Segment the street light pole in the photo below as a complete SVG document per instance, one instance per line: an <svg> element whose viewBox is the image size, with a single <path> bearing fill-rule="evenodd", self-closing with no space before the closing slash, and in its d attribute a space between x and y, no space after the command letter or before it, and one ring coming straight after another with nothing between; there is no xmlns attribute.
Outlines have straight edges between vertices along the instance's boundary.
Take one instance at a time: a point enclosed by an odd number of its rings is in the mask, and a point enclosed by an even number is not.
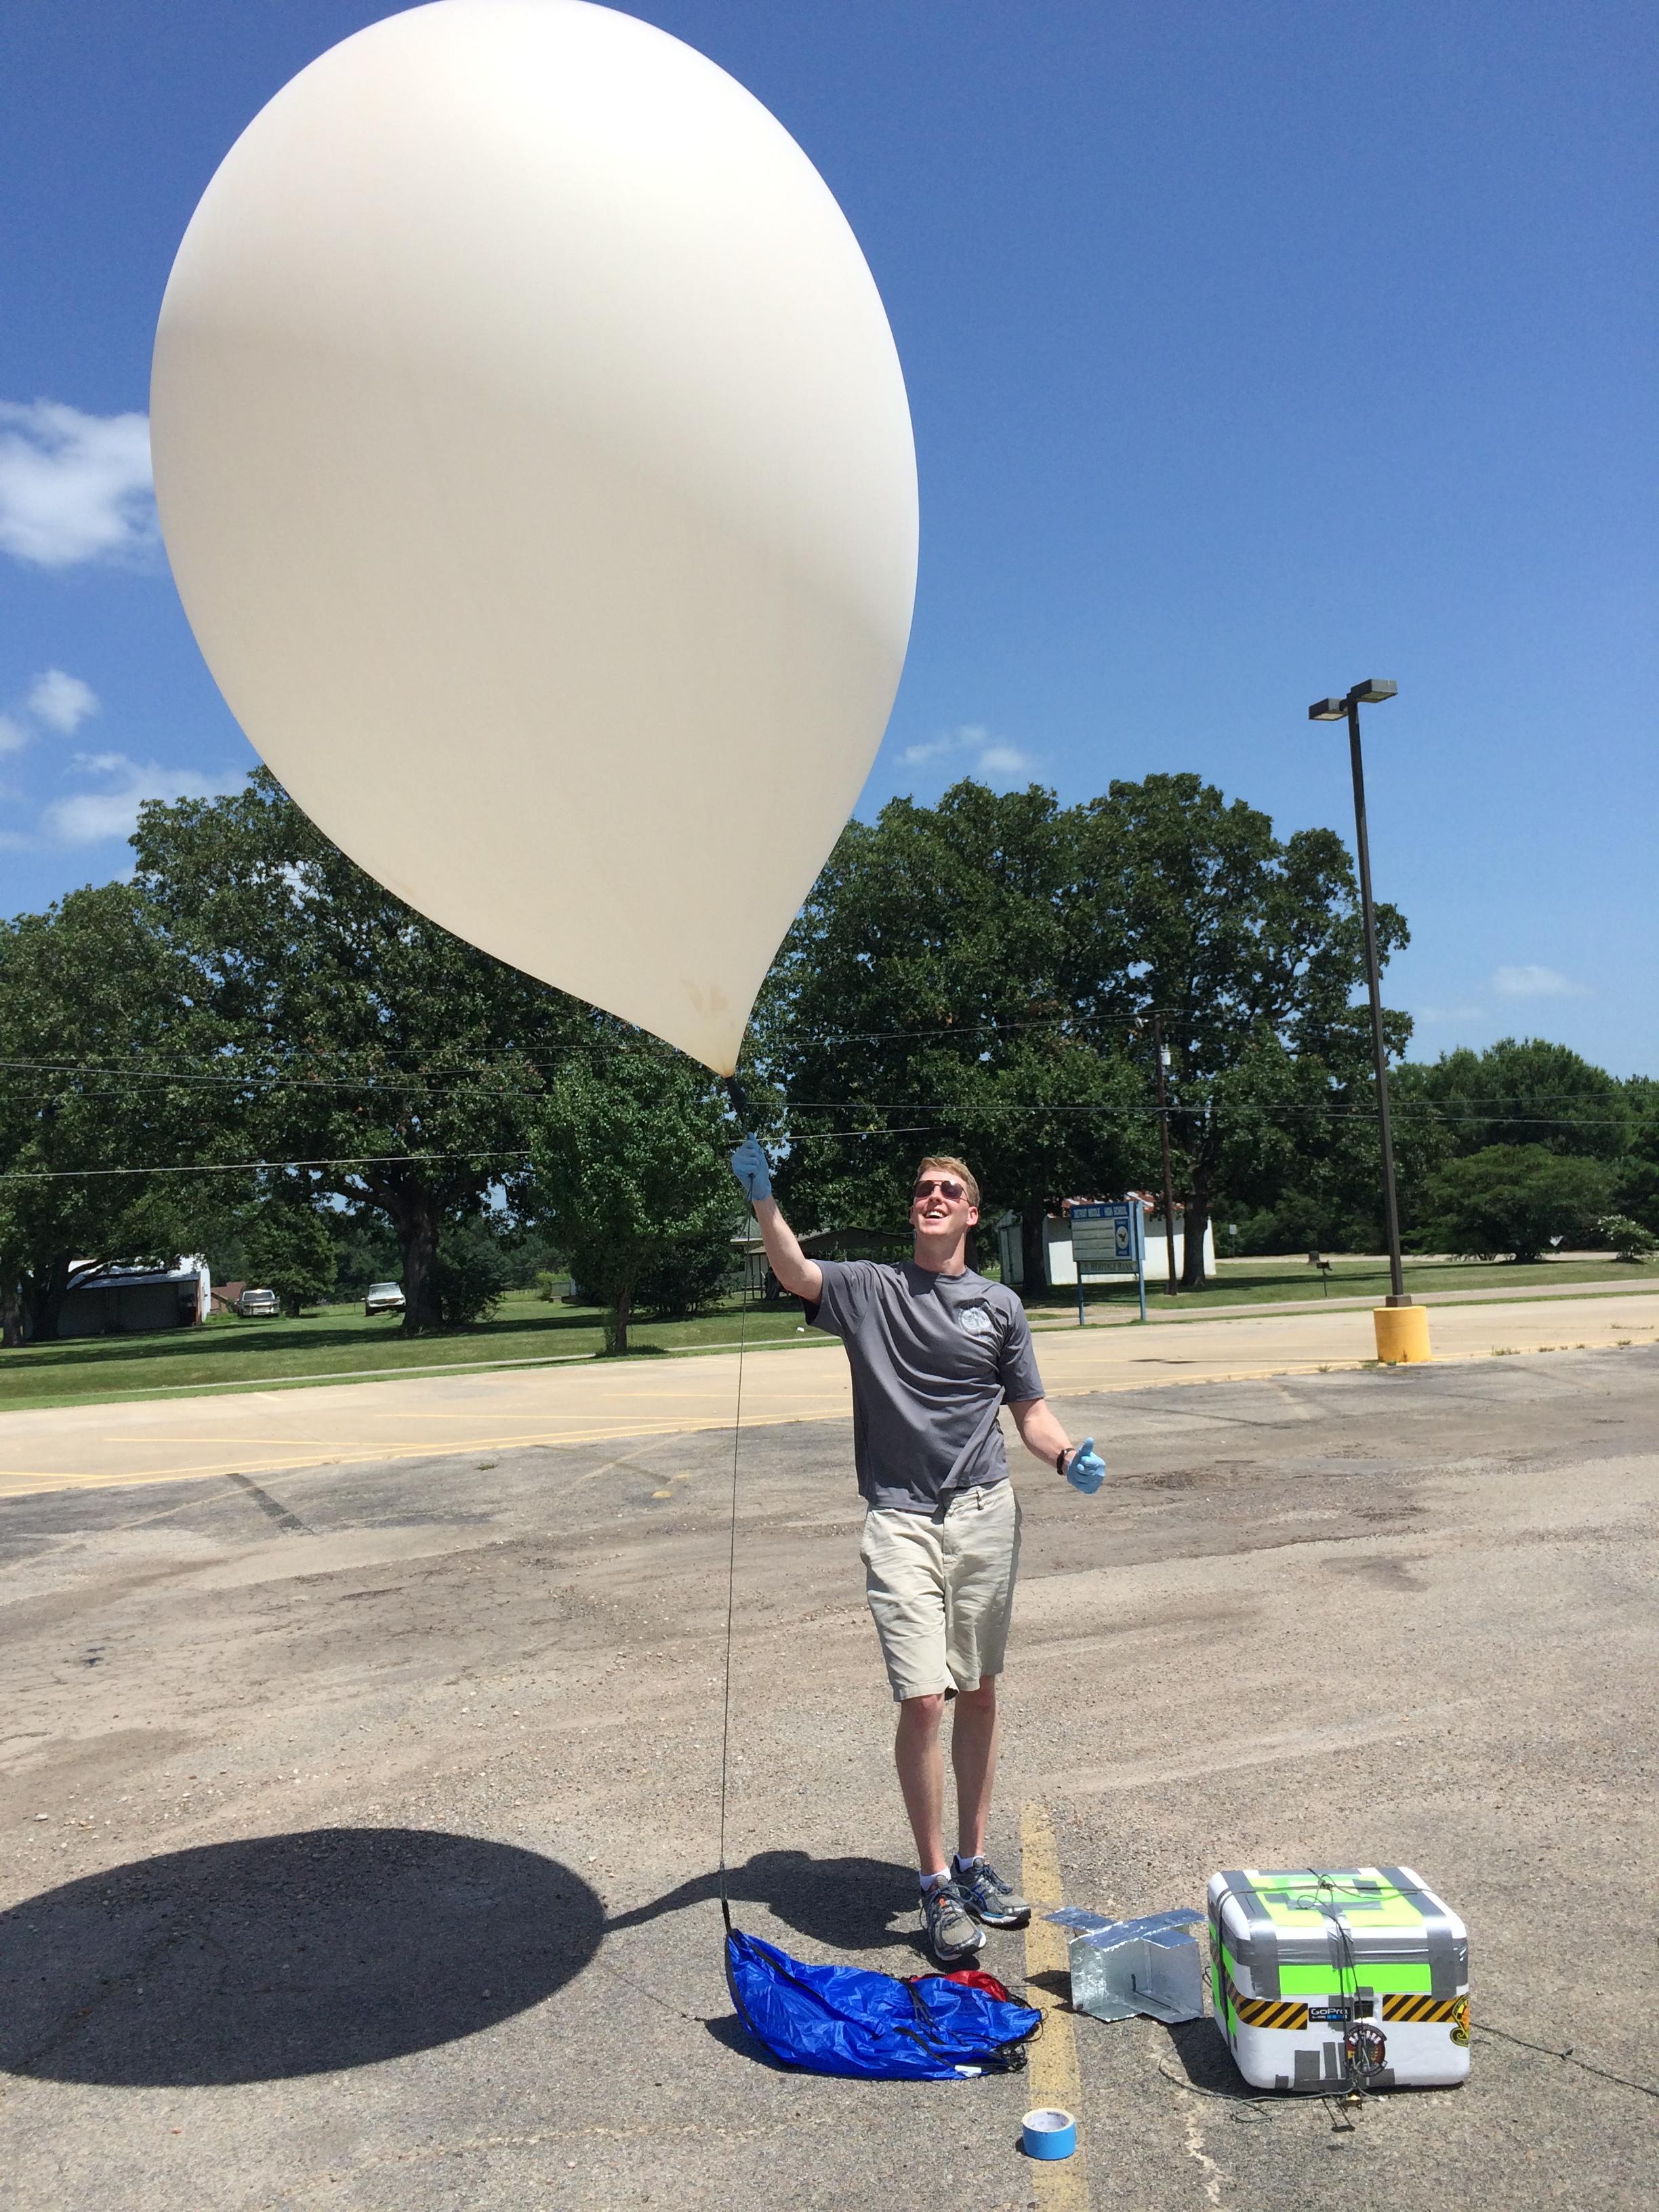
<svg viewBox="0 0 1659 2212"><path fill-rule="evenodd" d="M1310 720L1334 720L1346 718L1348 726L1356 821L1356 844L1367 981L1374 1054L1376 1105L1381 1147L1385 1234L1389 1250L1391 1290L1386 1302L1389 1307L1410 1306L1413 1301L1405 1291L1390 1114L1387 1050L1382 1022L1379 959L1370 872L1359 716L1359 704L1378 702L1396 695L1396 686L1393 681L1375 679L1353 687L1344 699L1328 698L1309 708Z"/></svg>
<svg viewBox="0 0 1659 2212"><path fill-rule="evenodd" d="M1381 1001L1380 969L1371 882L1361 744L1358 696L1352 692L1346 701L1356 816L1356 839L1376 1075L1376 1092L1381 1146L1385 1225L1390 1267L1391 1291L1387 1303L1397 1306L1413 1303L1404 1290L1401 1247L1391 1127L1389 1069Z"/></svg>
<svg viewBox="0 0 1659 2212"><path fill-rule="evenodd" d="M1178 1295L1178 1282L1174 1249L1173 1183L1167 1090L1169 1053L1164 1043L1162 1016L1154 1013L1153 1023L1156 1061L1156 1080L1162 1152L1163 1189L1169 1293L1172 1298Z"/></svg>

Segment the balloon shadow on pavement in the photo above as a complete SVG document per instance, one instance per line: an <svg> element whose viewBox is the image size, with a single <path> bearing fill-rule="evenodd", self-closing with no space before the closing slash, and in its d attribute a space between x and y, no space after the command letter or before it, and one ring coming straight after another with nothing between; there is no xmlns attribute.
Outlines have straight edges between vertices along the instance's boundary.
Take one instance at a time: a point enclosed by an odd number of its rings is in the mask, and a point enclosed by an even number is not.
<svg viewBox="0 0 1659 2212"><path fill-rule="evenodd" d="M412 1829L329 1828L212 1844L160 1856L81 1879L0 1913L0 1950L9 1995L0 2019L0 2069L33 2077L107 2086L221 2086L301 2076L383 2062L465 2037L540 2002L577 1976L594 1957L604 1931L604 1911L592 1888L565 1866L529 1850L465 1836Z"/></svg>
<svg viewBox="0 0 1659 2212"><path fill-rule="evenodd" d="M836 1953L888 1948L902 1942L919 1948L919 1889L915 1869L860 1856L815 1859L799 1849L755 1853L744 1865L728 1869L726 1888L737 1917L744 1904L762 1905L784 1924ZM720 1887L717 1871L694 1877L661 1897L606 1922L606 1934L637 1926L718 1898ZM894 1929L892 1922L908 1916L913 1925Z"/></svg>

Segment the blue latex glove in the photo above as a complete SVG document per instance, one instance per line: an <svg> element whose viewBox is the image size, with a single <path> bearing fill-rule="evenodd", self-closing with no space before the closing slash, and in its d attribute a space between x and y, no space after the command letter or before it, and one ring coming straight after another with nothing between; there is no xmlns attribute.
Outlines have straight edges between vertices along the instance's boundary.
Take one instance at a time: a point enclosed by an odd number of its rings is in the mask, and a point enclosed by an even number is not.
<svg viewBox="0 0 1659 2212"><path fill-rule="evenodd" d="M1105 1468L1103 1462L1093 1450L1094 1439L1091 1437L1067 1461L1066 1473L1066 1480L1081 1493L1092 1496L1099 1491L1104 1480Z"/></svg>
<svg viewBox="0 0 1659 2212"><path fill-rule="evenodd" d="M757 1202L772 1197L772 1187L768 1161L757 1138L750 1133L731 1155L732 1168L750 1202Z"/></svg>

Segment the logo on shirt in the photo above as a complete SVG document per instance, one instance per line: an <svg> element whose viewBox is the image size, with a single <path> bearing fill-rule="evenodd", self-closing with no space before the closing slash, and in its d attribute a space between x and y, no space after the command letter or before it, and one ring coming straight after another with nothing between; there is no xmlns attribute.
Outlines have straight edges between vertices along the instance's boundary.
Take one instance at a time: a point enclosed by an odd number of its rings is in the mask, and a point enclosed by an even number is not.
<svg viewBox="0 0 1659 2212"><path fill-rule="evenodd" d="M993 1316L985 1306L978 1304L969 1304L962 1309L959 1316L959 1324L963 1329L977 1337L990 1338L995 1334L995 1325Z"/></svg>

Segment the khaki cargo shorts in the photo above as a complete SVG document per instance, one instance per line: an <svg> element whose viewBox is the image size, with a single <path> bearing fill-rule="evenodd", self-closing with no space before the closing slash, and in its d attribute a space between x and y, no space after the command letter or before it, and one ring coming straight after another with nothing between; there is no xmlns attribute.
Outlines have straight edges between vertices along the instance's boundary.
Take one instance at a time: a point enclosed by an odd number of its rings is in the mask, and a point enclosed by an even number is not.
<svg viewBox="0 0 1659 2212"><path fill-rule="evenodd" d="M973 1689L1002 1671L1018 1560L1020 1510L1011 1479L952 1495L947 1505L932 1514L873 1508L866 1511L860 1550L866 1577L866 1593L895 1700Z"/></svg>

